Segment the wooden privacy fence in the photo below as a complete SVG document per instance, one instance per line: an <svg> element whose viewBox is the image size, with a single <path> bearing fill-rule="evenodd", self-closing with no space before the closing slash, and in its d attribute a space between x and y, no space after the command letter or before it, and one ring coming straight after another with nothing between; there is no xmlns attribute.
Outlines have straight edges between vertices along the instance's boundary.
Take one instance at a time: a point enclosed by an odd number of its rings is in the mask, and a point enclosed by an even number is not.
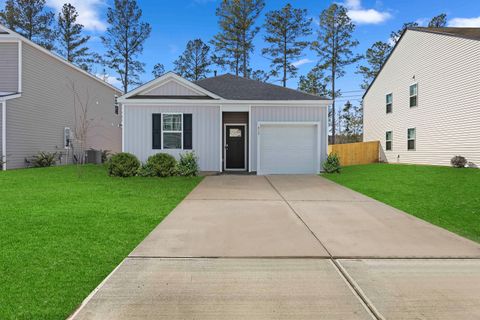
<svg viewBox="0 0 480 320"><path fill-rule="evenodd" d="M373 163L379 162L379 141L372 141L370 142L364 142L344 144L337 144L328 146L328 153L335 153L339 156L341 165L344 166Z"/></svg>

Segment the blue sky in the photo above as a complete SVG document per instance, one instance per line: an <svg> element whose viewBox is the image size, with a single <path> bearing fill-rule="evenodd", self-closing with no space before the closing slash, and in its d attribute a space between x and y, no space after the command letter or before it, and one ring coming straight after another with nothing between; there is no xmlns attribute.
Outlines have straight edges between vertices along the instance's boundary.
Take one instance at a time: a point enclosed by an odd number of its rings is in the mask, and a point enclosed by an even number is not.
<svg viewBox="0 0 480 320"><path fill-rule="evenodd" d="M217 31L217 18L214 11L221 0L137 0L143 11L143 19L152 25L152 32L144 47L144 51L140 59L146 63L146 71L141 80L147 81L152 78L151 72L153 65L159 62L164 64L167 70L173 69L173 62L183 50L187 41L196 37L208 42ZM360 41L357 52L362 54L376 40L388 40L391 31L399 29L404 22L416 21L423 25L433 16L443 12L447 13L450 26L480 26L480 0L424 0L410 1L386 0L382 1L368 0L343 0L336 3L343 3L349 10L349 15L357 25L354 37ZM114 0L70 0L76 6L80 14L80 22L85 25L86 31L93 36L89 46L100 53L104 51L99 37L106 28L105 17L106 9ZM258 22L259 25L263 23L264 14L268 11L280 8L290 1L294 7L307 9L310 17L317 21L320 12L334 1L320 0L266 0L266 6ZM348 67L347 74L337 82L344 93L344 99L358 100L361 95L360 88L361 78L354 73L356 66ZM261 56L260 51L263 46L263 30L255 39L256 49L252 57L251 63L254 68L268 70L269 62ZM307 49L305 55L299 63L299 74L305 74L315 65L316 55ZM47 4L57 12L66 0L47 0ZM291 79L287 85L296 89L298 79ZM6 0L0 0L1 8ZM224 73L219 68L218 73ZM317 28L315 22L312 27Z"/></svg>

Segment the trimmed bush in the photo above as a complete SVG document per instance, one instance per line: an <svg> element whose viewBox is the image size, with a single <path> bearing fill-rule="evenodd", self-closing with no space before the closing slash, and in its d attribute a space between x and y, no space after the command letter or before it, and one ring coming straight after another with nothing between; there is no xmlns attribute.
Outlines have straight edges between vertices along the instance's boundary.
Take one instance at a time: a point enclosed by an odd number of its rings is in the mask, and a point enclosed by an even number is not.
<svg viewBox="0 0 480 320"><path fill-rule="evenodd" d="M41 152L39 152L39 153L32 157L32 165L35 167L48 167L52 166L56 164L56 161L57 153Z"/></svg>
<svg viewBox="0 0 480 320"><path fill-rule="evenodd" d="M191 152L187 152L183 154L180 155L180 159L177 166L177 173L181 176L197 176L199 171L198 160L198 158L193 151Z"/></svg>
<svg viewBox="0 0 480 320"><path fill-rule="evenodd" d="M451 159L451 163L452 167L457 168L465 168L465 167L467 164L467 160L465 157L461 156L455 156Z"/></svg>
<svg viewBox="0 0 480 320"><path fill-rule="evenodd" d="M108 171L111 176L126 177L136 176L138 172L140 166L140 162L137 157L132 154L128 153L117 153L110 158L108 162Z"/></svg>
<svg viewBox="0 0 480 320"><path fill-rule="evenodd" d="M341 168L340 163L340 159L336 153L333 153L329 154L326 160L323 164L323 168L325 172L330 173L340 173Z"/></svg>
<svg viewBox="0 0 480 320"><path fill-rule="evenodd" d="M150 156L147 161L146 165L149 171L151 170L153 176L163 177L167 177L172 176L176 174L176 169L177 163L176 159L172 156L168 154L164 153L157 153L157 154Z"/></svg>

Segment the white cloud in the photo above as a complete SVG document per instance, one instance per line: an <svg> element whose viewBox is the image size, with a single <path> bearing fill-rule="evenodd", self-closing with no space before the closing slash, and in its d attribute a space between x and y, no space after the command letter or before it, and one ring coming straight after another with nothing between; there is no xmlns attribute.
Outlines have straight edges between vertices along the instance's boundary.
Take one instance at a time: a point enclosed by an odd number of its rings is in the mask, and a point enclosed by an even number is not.
<svg viewBox="0 0 480 320"><path fill-rule="evenodd" d="M449 21L448 26L451 27L480 27L480 15L479 17L469 18L454 18Z"/></svg>
<svg viewBox="0 0 480 320"><path fill-rule="evenodd" d="M122 84L115 76L111 76L107 74L96 74L96 77L105 81L114 86L118 88L122 88L123 85Z"/></svg>
<svg viewBox="0 0 480 320"><path fill-rule="evenodd" d="M298 67L302 65L314 62L314 61L307 58L302 58L304 59L301 59L297 61L292 63L293 66Z"/></svg>
<svg viewBox="0 0 480 320"><path fill-rule="evenodd" d="M378 24L383 22L391 18L391 14L388 12L381 12L377 10L373 9L366 9L362 7L360 0L347 0L343 3L348 10L348 16L355 22L359 24Z"/></svg>
<svg viewBox="0 0 480 320"><path fill-rule="evenodd" d="M105 31L107 26L105 22L101 19L100 14L106 5L106 0L70 0L69 2L78 10L79 16L77 22L85 26L85 30L96 31ZM53 8L58 12L60 12L66 0L47 0L47 5Z"/></svg>

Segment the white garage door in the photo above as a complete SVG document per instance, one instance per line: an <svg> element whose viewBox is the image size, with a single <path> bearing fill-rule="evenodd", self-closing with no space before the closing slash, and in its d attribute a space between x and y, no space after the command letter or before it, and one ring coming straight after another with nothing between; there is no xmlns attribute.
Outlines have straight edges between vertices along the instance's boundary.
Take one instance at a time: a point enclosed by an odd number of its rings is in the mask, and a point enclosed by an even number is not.
<svg viewBox="0 0 480 320"><path fill-rule="evenodd" d="M318 127L316 124L304 123L306 124L296 123L266 124L264 123L259 125L258 145L258 163L257 174L309 174L318 173L319 169L318 142Z"/></svg>

